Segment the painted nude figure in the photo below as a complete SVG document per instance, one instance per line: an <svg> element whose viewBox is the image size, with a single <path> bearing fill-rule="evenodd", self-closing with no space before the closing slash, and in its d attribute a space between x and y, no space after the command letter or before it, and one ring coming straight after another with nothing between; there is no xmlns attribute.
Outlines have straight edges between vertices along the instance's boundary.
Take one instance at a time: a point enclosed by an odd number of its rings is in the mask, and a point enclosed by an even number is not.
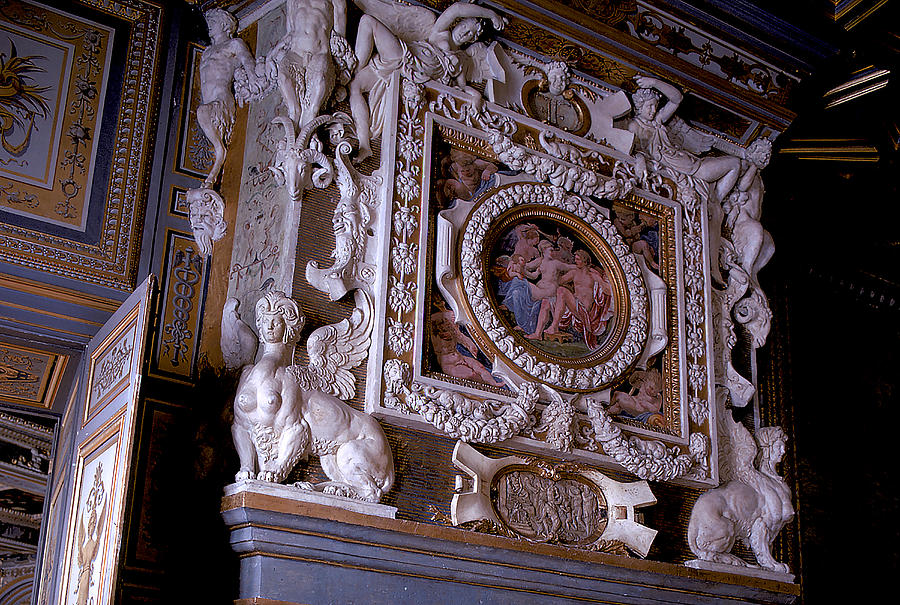
<svg viewBox="0 0 900 605"><path fill-rule="evenodd" d="M551 313L551 299L556 296L560 283L560 275L567 271L573 270L575 266L566 263L558 259L553 244L548 240L542 240L538 245L540 256L525 265L528 277L533 278L541 276L537 283L530 284L531 296L533 300L541 300L541 304L536 325L535 331L526 337L530 339L541 339L546 325Z"/></svg>
<svg viewBox="0 0 900 605"><path fill-rule="evenodd" d="M504 28L505 20L492 10L465 2L458 2L450 6L438 18L429 10L412 6L402 6L383 0L354 0L366 13L359 22L355 51L360 68L350 85L350 105L360 143L357 162L371 155L371 139L381 133L380 107L388 80L393 72L403 68L407 76L420 83L430 80L456 85L470 96L474 103L481 103L481 94L467 84L459 50L477 40L483 30L479 19L489 19L496 30Z"/></svg>
<svg viewBox="0 0 900 605"><path fill-rule="evenodd" d="M609 414L617 414L624 412L635 417L659 412L663 402L662 394L663 384L662 377L658 369L652 368L647 371L636 371L628 378L633 387L629 392L614 391L611 398L611 405L608 409Z"/></svg>
<svg viewBox="0 0 900 605"><path fill-rule="evenodd" d="M278 85L290 119L299 131L315 118L333 89L336 79L336 69L332 54L332 33L344 38L347 24L345 0L289 0L285 3L286 11L286 33L275 50L282 56L276 60Z"/></svg>
<svg viewBox="0 0 900 605"><path fill-rule="evenodd" d="M457 198L469 200L484 187L498 169L496 165L478 158L471 154L455 149L451 149L448 159L449 163L448 167L449 177L442 182L443 193L449 201Z"/></svg>
<svg viewBox="0 0 900 605"><path fill-rule="evenodd" d="M215 183L223 167L235 120L235 98L233 88L234 81L240 77L237 72L242 69L246 75L246 85L252 90L259 88L256 79L256 63L247 45L243 40L234 37L238 21L227 11L220 9L211 9L205 13L211 43L202 53L199 63L202 103L197 110L197 120L201 129L213 146L215 158L214 163L204 183L204 187L211 188Z"/></svg>
<svg viewBox="0 0 900 605"><path fill-rule="evenodd" d="M452 311L440 311L432 314L431 319L431 342L439 364L443 373L457 378L474 380L501 387L505 386L503 382L493 377L486 367L475 358L478 354L478 348L471 338L462 333L455 321ZM458 350L457 345L461 345L471 352L473 357L466 356Z"/></svg>
<svg viewBox="0 0 900 605"><path fill-rule="evenodd" d="M582 334L585 343L591 350L599 344L598 339L604 333L608 321L614 314L611 285L600 268L592 265L590 255L584 250L576 250L575 255L575 267L562 276L559 280L552 322L544 333L549 334L558 333L559 329L571 326ZM565 286L570 283L573 287L574 291Z"/></svg>

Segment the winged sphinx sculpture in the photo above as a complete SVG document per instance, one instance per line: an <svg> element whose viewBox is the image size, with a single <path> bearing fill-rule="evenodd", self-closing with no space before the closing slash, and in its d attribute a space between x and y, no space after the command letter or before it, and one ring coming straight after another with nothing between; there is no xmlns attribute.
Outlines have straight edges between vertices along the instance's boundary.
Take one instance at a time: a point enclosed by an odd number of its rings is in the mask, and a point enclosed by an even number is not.
<svg viewBox="0 0 900 605"><path fill-rule="evenodd" d="M730 552L739 538L755 555L758 566L774 572L789 573L788 566L774 558L771 552L772 543L785 524L794 517L790 490L783 478L778 475L775 467L785 454L787 436L780 427L764 427L757 430L755 437L741 423L734 420L730 410L721 410L720 429L720 476L724 484L702 494L694 505L688 527L688 541L690 549L699 558L686 562L687 566L702 568L704 562L708 562L745 567L755 567Z"/></svg>
<svg viewBox="0 0 900 605"><path fill-rule="evenodd" d="M309 362L307 366L293 365L293 352L305 319L296 302L281 292L269 291L256 304L256 324L260 342L255 361L243 367L234 402L233 438L240 458L240 469L236 476L237 481L249 479L283 482L298 462L311 454L317 456L329 481L317 484L300 482L299 487L376 503L391 488L394 478L392 454L383 430L375 419L341 401L355 396L355 378L351 372L367 355L373 325L371 300L359 290L356 295L357 306L349 318L314 330L307 340ZM223 334L243 335L244 344L232 342L228 345L238 360L250 357L238 350L251 345L246 339L248 327L236 312L236 302L229 300L226 304L227 313L223 320Z"/></svg>

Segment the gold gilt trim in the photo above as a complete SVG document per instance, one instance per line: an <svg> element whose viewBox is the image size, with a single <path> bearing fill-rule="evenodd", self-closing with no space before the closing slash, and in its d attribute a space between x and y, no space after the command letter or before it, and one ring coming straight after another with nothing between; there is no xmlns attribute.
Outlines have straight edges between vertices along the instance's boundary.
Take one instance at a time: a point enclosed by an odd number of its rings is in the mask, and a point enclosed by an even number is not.
<svg viewBox="0 0 900 605"><path fill-rule="evenodd" d="M686 92L692 92L723 107L759 121L767 126L782 130L796 117L796 113L773 101L761 97L650 44L640 41L585 14L558 3L538 2L547 12L539 11L512 0L495 0L496 4L514 14L520 15L522 19L512 18L502 36L527 48L533 48L545 54L554 52L545 44L535 45L535 38L558 38L559 45L564 46L569 40L582 45L591 59L609 63L610 59L600 56L600 51L613 57L627 55L621 59L677 84ZM618 61L614 61L623 70L622 77L630 79L635 67L627 67ZM626 88L633 88L633 84L624 82L608 82ZM584 28L577 28L561 20L564 19L579 23ZM705 88L699 88L694 82L684 81L686 77L704 84ZM675 64L682 76L666 66ZM549 33L549 29L555 30L559 36ZM743 104L735 103L735 98L741 99ZM543 23L540 28L533 23Z"/></svg>
<svg viewBox="0 0 900 605"><path fill-rule="evenodd" d="M881 0L873 6L847 23L843 26L846 31L849 31L857 25L868 18L876 11L886 4L888 0Z"/></svg>
<svg viewBox="0 0 900 605"><path fill-rule="evenodd" d="M111 0L80 0L65 7L73 12L83 7L89 7L116 21L122 28L116 35L121 35L126 47L117 64L122 71L121 100L114 131L106 143L111 152L109 178L104 188L94 189L95 193L100 192L104 209L97 240L86 243L7 222L0 222L0 260L39 271L105 287L128 291L133 290L138 267L151 161L153 126L158 115L159 87L152 85L159 73L164 6L149 0L133 0L126 2ZM115 92L110 90L102 102Z"/></svg>
<svg viewBox="0 0 900 605"><path fill-rule="evenodd" d="M69 356L63 354L22 346L8 342L0 341L0 347L26 352L46 358L47 367L44 371L44 375L39 378L38 394L39 398L30 398L18 396L12 393L0 392L0 401L4 401L17 404L46 409L51 409L56 398L63 374L68 364ZM39 425L28 423L34 430L49 433L48 439L52 438L52 432ZM0 414L0 418L4 418L5 414Z"/></svg>
<svg viewBox="0 0 900 605"><path fill-rule="evenodd" d="M107 313L113 313L119 306L121 302L108 298L84 293L60 286L44 283L21 277L5 274L0 274L0 288L7 288L16 292L48 298L58 301L90 308Z"/></svg>
<svg viewBox="0 0 900 605"><path fill-rule="evenodd" d="M257 493L245 492L223 497L221 508L222 512L243 508L283 513L340 522L365 527L477 546L484 546L599 564L663 574L749 586L769 591L796 595L800 592L798 585L735 574L694 569L675 564L615 556L599 552L584 551L555 545L531 543L504 537L476 533L460 529L400 519L385 518ZM382 543L343 537L331 534L251 523L242 523L231 527L231 531L246 527L267 528L294 534L323 537L345 543L375 546L397 551L428 555L463 561L483 562L482 559L452 555L435 551L388 545ZM543 571L539 569L491 560L492 565L514 569ZM570 577L590 579L595 577L569 573Z"/></svg>

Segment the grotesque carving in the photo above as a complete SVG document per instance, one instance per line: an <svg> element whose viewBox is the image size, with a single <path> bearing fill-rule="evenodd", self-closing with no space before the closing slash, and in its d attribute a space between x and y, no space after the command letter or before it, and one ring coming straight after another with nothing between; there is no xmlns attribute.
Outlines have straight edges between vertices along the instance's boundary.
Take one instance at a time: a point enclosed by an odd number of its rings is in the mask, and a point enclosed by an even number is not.
<svg viewBox="0 0 900 605"><path fill-rule="evenodd" d="M320 150L309 145L315 129L332 119L330 116L321 116L314 119L304 127L295 138L292 122L283 117L274 118L273 123L282 125L284 129L284 138L277 142L273 166L268 167L275 176L277 184L285 187L292 201L296 203L301 200L303 191L311 187L322 189L331 184L334 174L331 160Z"/></svg>
<svg viewBox="0 0 900 605"><path fill-rule="evenodd" d="M771 158L772 142L766 139L756 139L747 148L744 173L741 177L737 187L727 198L723 204L726 228L731 232L731 239L740 265L750 278L752 284L757 285L757 273L770 259L774 251L774 244L771 236L762 226L760 222L762 200L765 190L759 171L766 167Z"/></svg>
<svg viewBox="0 0 900 605"><path fill-rule="evenodd" d="M256 305L256 319L262 350L255 364L244 367L235 397L233 435L242 466L235 480L255 479L282 482L298 461L311 453L318 456L329 481L315 485L303 482L300 487L377 503L393 482L393 460L385 435L376 420L352 408L340 399L353 397L355 390L355 380L350 370L361 362L367 353L372 325L371 301L362 292L357 295L357 307L349 319L315 330L306 342L310 365L304 367L291 365L294 347L305 320L296 303L281 292L268 292Z"/></svg>
<svg viewBox="0 0 900 605"><path fill-rule="evenodd" d="M342 61L341 69L353 68L342 63L351 54L345 37L346 25L346 0L289 0L285 3L286 15L286 33L270 55L269 62L275 63L279 88L290 119L296 129L303 128L315 118L333 90L339 69L335 66L335 59Z"/></svg>
<svg viewBox="0 0 900 605"><path fill-rule="evenodd" d="M224 237L227 229L227 224L224 218L224 201L220 195L211 189L205 187L187 190L186 197L189 204L189 216L194 238L198 246L200 254L204 257L209 256L212 252L212 243Z"/></svg>
<svg viewBox="0 0 900 605"><path fill-rule="evenodd" d="M500 15L486 8L459 1L449 7L437 18L429 9L391 3L384 0L354 0L367 13L360 19L355 50L360 68L350 85L350 103L360 143L357 161L361 161L371 154L370 140L379 135L383 126L384 94L392 72L399 70L417 83L434 80L447 84L455 84L466 92L476 104L481 102L481 93L467 85L463 61L465 54L460 50L480 37L482 29L479 19L489 19L496 30L502 29L506 22Z"/></svg>
<svg viewBox="0 0 900 605"><path fill-rule="evenodd" d="M723 479L728 482L700 496L693 508L688 528L688 541L691 551L700 559L688 561L687 565L700 568L706 561L738 566L753 566L730 552L736 540L740 539L753 551L759 566L772 571L789 573L788 565L775 560L771 553L771 544L784 525L793 518L790 489L774 469L785 453L786 435L780 427L765 427L758 430L755 439L743 425L733 420L730 411L725 411L721 429L726 431L728 446L720 459ZM759 466L753 467L758 448Z"/></svg>
<svg viewBox="0 0 900 605"><path fill-rule="evenodd" d="M218 178L224 163L235 120L235 96L232 85L248 88L251 92L260 88L256 74L256 63L247 45L243 40L234 37L238 21L229 13L221 9L212 9L205 14L211 42L201 55L199 66L202 104L197 108L197 120L201 129L213 146L215 157L214 163L204 183L205 188L212 187Z"/></svg>
<svg viewBox="0 0 900 605"><path fill-rule="evenodd" d="M378 187L383 180L379 174L369 176L359 173L351 164L348 157L352 150L351 143L345 140L339 143L336 150L335 164L337 169L336 179L340 193L340 201L336 204L333 217L335 248L331 255L335 262L329 267L320 267L316 261L310 261L306 268L306 279L314 287L329 294L332 300L339 300L350 290L356 288L370 289L375 279L374 263L367 261L368 246L374 238L369 233L377 220L376 211L379 202Z"/></svg>

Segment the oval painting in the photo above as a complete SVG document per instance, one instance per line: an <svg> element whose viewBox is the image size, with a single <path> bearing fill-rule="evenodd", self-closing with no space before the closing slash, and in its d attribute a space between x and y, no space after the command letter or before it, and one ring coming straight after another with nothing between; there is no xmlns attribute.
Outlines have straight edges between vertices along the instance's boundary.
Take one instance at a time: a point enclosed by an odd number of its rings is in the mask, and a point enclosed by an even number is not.
<svg viewBox="0 0 900 605"><path fill-rule="evenodd" d="M588 241L563 221L526 214L517 220L503 221L486 242L487 264L490 272L488 285L498 315L520 342L536 349L550 357L570 362L591 356L605 349L615 331L617 308L615 281L611 268L598 258L597 243Z"/></svg>

